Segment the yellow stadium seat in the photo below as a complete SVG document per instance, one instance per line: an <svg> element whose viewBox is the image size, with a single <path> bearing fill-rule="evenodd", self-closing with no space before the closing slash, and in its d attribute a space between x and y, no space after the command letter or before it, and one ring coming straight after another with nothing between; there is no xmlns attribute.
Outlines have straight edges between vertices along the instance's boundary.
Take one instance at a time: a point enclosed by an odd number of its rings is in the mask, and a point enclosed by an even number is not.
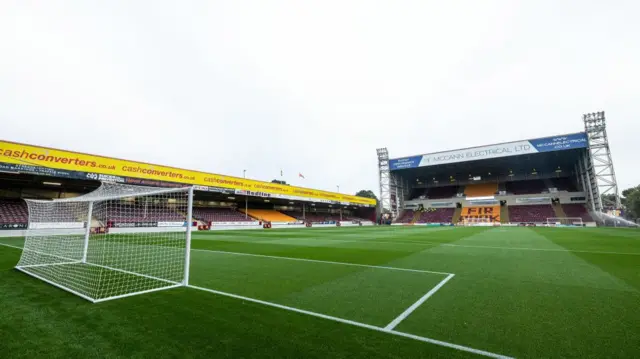
<svg viewBox="0 0 640 359"><path fill-rule="evenodd" d="M498 187L497 183L485 183L481 184L476 184L466 185L464 194L468 197L472 197L493 196L498 191Z"/></svg>
<svg viewBox="0 0 640 359"><path fill-rule="evenodd" d="M293 222L298 221L294 218L286 215L280 212L274 210L258 209L248 209L246 213L250 216L257 219L262 221L275 222ZM245 212L242 209L241 212Z"/></svg>

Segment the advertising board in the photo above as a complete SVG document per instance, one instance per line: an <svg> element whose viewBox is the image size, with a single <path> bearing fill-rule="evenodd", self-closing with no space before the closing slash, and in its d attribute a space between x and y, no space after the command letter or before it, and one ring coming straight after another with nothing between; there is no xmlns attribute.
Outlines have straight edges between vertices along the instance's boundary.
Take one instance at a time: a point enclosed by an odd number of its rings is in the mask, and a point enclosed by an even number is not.
<svg viewBox="0 0 640 359"><path fill-rule="evenodd" d="M390 170L397 170L447 164L520 155L583 148L588 148L588 139L585 133L575 133L572 134L519 141L442 152L391 159L389 162Z"/></svg>
<svg viewBox="0 0 640 359"><path fill-rule="evenodd" d="M7 172L16 172L65 178L80 179L86 179L145 185L174 187L186 185L198 185L200 189L206 186L208 191L231 193L242 191L250 195L255 193L259 196L267 195L274 196L284 196L316 201L341 202L352 205L375 206L376 202L372 199L337 193L228 176L118 159L17 143L0 141L0 170Z"/></svg>

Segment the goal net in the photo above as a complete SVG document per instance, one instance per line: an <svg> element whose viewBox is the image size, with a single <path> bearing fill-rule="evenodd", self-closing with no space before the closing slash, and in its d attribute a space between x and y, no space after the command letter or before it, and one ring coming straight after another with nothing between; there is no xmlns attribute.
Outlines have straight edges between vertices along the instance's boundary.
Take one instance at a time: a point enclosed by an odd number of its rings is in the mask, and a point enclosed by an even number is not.
<svg viewBox="0 0 640 359"><path fill-rule="evenodd" d="M547 222L546 222L548 226L578 226L582 227L583 225L583 219L580 217L554 217L550 218L547 218Z"/></svg>
<svg viewBox="0 0 640 359"><path fill-rule="evenodd" d="M173 189L134 186L110 183L103 183L97 190L79 197L49 201L37 200L28 200L29 222L22 255L16 268L25 273L93 302L97 302L176 287L188 284L193 191L192 187Z"/></svg>

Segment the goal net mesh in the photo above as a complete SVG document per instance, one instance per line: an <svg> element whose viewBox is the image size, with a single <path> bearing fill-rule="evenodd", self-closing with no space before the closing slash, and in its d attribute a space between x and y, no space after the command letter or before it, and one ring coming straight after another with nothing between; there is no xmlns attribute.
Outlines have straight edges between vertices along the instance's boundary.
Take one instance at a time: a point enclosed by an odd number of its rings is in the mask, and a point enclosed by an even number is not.
<svg viewBox="0 0 640 359"><path fill-rule="evenodd" d="M193 197L190 188L170 189L103 183L97 190L79 197L49 201L27 200L29 215L29 224L21 258L16 268L26 273L94 302L117 298L169 288L185 284L188 276L188 255L187 251L190 228L186 219L190 212L189 199Z"/></svg>

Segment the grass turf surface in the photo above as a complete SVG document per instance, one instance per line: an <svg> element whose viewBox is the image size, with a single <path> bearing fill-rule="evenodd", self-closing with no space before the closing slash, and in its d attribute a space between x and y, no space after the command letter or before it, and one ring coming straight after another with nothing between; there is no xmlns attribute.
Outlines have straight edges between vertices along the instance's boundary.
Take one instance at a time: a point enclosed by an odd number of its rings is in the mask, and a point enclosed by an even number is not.
<svg viewBox="0 0 640 359"><path fill-rule="evenodd" d="M440 282L446 275L273 258L264 256L287 257L455 273L453 278L397 326L399 331L516 357L537 358L561 357L570 358L640 358L640 310L640 231L619 229L362 227L193 233L191 284L377 326L383 327ZM187 288L175 289L98 304L93 304L14 270L21 250L0 245L0 353L6 358L58 357L62 358L85 357L318 358L365 358L474 357L470 353L254 303ZM21 248L23 240L3 238L0 242ZM219 252L264 255L250 256Z"/></svg>

